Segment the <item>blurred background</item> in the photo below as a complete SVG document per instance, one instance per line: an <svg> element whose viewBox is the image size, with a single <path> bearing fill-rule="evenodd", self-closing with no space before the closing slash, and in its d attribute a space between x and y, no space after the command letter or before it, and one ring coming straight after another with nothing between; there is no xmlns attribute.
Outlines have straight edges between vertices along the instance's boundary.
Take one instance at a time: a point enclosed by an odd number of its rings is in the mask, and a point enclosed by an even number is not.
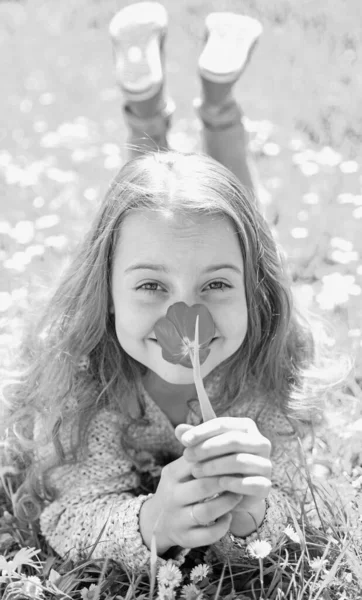
<svg viewBox="0 0 362 600"><path fill-rule="evenodd" d="M250 136L250 147L262 180L273 199L271 214L278 214L277 235L289 258L296 300L326 317L336 330L330 334L330 344L349 350L356 359L356 378L362 378L362 108L362 3L358 0L164 0L169 16L169 31L166 44L168 88L177 105L169 142L176 150L200 150L199 127L191 102L198 93L197 59L202 46L205 16L212 11L230 10L254 16L262 22L265 31L245 73L237 85L236 94L245 114L245 123ZM121 113L122 99L116 85L108 23L114 14L128 3L121 0L36 0L0 1L0 360L6 364L27 319L35 313L38 300L48 293L85 230L113 175L127 158L126 143L127 135Z"/></svg>

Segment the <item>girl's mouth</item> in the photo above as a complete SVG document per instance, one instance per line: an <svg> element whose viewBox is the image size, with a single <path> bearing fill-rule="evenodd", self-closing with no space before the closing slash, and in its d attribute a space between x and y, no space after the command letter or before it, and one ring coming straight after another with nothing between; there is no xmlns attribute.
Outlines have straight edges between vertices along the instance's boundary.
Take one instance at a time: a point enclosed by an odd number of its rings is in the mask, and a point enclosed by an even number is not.
<svg viewBox="0 0 362 600"><path fill-rule="evenodd" d="M148 340L153 342L157 344L159 343L157 339L155 338L148 338ZM210 345L215 341L221 338L217 337L213 337L215 338L211 338L213 339L211 340L209 345Z"/></svg>

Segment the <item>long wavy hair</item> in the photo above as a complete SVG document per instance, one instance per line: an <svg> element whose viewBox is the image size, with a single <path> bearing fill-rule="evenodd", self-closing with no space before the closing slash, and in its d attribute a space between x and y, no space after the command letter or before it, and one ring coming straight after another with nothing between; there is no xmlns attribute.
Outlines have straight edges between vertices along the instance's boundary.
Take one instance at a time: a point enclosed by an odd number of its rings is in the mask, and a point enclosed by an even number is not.
<svg viewBox="0 0 362 600"><path fill-rule="evenodd" d="M151 210L169 214L226 215L233 224L237 233L244 263L246 299L248 312L247 334L240 348L207 378L212 379L216 371L219 388L217 396L222 399L225 407L237 402L246 386L268 396L268 402L272 402L288 415L304 419L320 406L319 395L321 389L329 386L329 380L318 366L319 355L309 324L293 307L290 283L281 254L265 221L257 209L255 202L232 173L214 160L202 155L165 152L139 156L126 164L114 179L87 235L59 284L23 353L22 369L5 389L4 397L7 413L8 448L16 459L23 478L18 504L24 507L27 502L39 502L44 496L44 487L39 488L40 477L34 464L33 431L35 421L40 419L43 437L54 444L58 465L67 460L60 441L65 413L69 408L69 397L76 397L77 402L74 411L74 425L78 432L73 450L80 446L92 415L105 406L124 414L128 414L127 398L147 369L128 355L117 341L113 316L110 310L112 262L124 218L133 210ZM89 370L80 373L78 366L84 355L89 359ZM144 407L140 398L139 420L144 418Z"/></svg>

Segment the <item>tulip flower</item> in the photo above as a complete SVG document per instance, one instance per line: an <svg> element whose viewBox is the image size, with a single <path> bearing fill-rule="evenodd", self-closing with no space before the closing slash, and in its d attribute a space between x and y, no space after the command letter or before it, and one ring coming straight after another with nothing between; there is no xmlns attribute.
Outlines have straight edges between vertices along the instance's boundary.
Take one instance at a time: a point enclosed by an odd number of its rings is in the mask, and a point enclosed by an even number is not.
<svg viewBox="0 0 362 600"><path fill-rule="evenodd" d="M205 361L210 352L209 345L215 333L215 327L211 314L205 306L200 304L196 304L190 307L183 302L178 302L169 307L166 316L158 320L155 326L155 332L158 341L162 348L162 355L165 360L174 364L180 364L191 369L193 366L191 357L194 351L195 337L195 329L196 317L199 316L199 358L201 364Z"/></svg>
<svg viewBox="0 0 362 600"><path fill-rule="evenodd" d="M209 345L215 334L215 326L211 314L204 305L196 304L190 307L183 302L179 302L169 307L166 316L158 320L154 328L157 339L162 349L162 355L165 360L173 364L180 364L185 367L193 368L194 379L204 421L215 418L214 412L205 390L200 371L200 366L206 359L210 352Z"/></svg>

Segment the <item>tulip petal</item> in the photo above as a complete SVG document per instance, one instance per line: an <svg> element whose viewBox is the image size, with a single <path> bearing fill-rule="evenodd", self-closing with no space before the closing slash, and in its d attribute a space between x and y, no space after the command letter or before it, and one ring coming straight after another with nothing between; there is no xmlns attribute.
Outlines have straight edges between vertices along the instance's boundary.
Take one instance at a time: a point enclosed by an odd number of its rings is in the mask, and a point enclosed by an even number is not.
<svg viewBox="0 0 362 600"><path fill-rule="evenodd" d="M181 338L183 338L186 334L187 320L187 316L189 308L184 302L177 302L169 307L167 311L166 318L172 322L176 328Z"/></svg>
<svg viewBox="0 0 362 600"><path fill-rule="evenodd" d="M173 364L183 364L183 359L186 357L181 352L177 353L176 352L170 353L166 350L167 349L162 348L162 357L167 361Z"/></svg>
<svg viewBox="0 0 362 600"><path fill-rule="evenodd" d="M211 315L206 306L200 304L196 304L190 307L183 302L177 302L169 307L165 316L157 321L154 328L157 339L162 349L162 355L164 359L173 364L180 364L188 368L192 368L192 362L189 355L189 343L194 341L196 318L199 317L199 334L200 338L199 349L200 364L202 364L210 353L209 344L213 337L215 332L215 326Z"/></svg>
<svg viewBox="0 0 362 600"><path fill-rule="evenodd" d="M190 356L188 353L185 357L185 355L177 362L180 364L185 367L192 369L193 367Z"/></svg>
<svg viewBox="0 0 362 600"><path fill-rule="evenodd" d="M199 347L200 349L208 345L214 336L215 331L215 327L213 319L208 309L203 304L196 304L187 309L185 321L185 326L186 334L189 339L194 340L195 334L196 317L199 316Z"/></svg>
<svg viewBox="0 0 362 600"><path fill-rule="evenodd" d="M177 355L180 353L183 346L183 341L182 337L179 333L173 322L166 317L168 316L160 318L155 325L154 330L158 341L163 349L165 349L168 353Z"/></svg>

